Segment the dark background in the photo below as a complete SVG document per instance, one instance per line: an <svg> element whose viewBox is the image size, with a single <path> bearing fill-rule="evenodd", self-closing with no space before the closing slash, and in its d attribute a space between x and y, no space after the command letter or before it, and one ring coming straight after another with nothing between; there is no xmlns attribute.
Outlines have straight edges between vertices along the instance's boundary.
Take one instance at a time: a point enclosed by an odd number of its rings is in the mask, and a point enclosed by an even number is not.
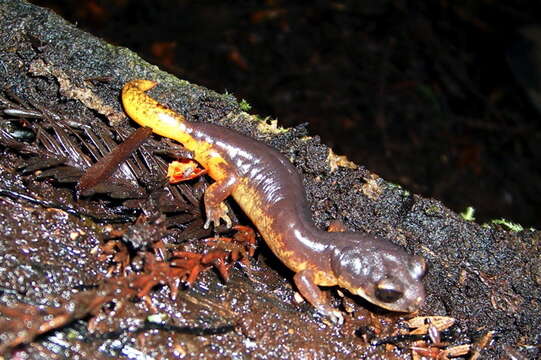
<svg viewBox="0 0 541 360"><path fill-rule="evenodd" d="M308 7L291 1L189 1L81 0L76 1L31 1L52 9L80 27L115 44L128 47L161 68L191 82L244 99L252 106L251 113L277 118L280 125L287 127L309 122L310 133L318 135L339 154L344 154L390 181L400 184L413 192L440 199L457 212L473 205L479 222L504 217L528 226L539 226L541 175L541 117L512 73L506 56L517 59L521 72L535 80L541 62L523 61L525 55L535 54L535 47L519 35L518 30L540 19L540 1L436 1L376 0L312 1Z"/></svg>

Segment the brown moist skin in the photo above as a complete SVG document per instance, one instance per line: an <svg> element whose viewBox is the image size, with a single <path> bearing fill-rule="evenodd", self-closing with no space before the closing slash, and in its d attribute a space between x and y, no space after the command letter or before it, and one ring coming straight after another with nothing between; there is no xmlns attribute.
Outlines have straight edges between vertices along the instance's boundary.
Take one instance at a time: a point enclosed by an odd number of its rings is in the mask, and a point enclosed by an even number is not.
<svg viewBox="0 0 541 360"><path fill-rule="evenodd" d="M140 125L151 127L155 133L178 141L194 153L194 157L208 172L215 181L204 193L204 203L207 217L206 228L212 223L218 224L222 218L227 225L231 224L224 201L230 194L257 228L275 255L289 268L295 272L294 280L302 296L322 313L337 322L342 322L342 315L330 306L318 286L340 286L386 309L403 312L415 312L423 303L425 295L421 280L425 273L425 262L421 257L409 255L401 248L384 239L364 233L320 231L313 223L301 178L295 167L278 151L262 143L221 126L207 123L193 123L186 121L184 117L165 107L146 95L145 91L154 87L157 83L147 80L133 80L126 84L121 92L125 112Z"/></svg>

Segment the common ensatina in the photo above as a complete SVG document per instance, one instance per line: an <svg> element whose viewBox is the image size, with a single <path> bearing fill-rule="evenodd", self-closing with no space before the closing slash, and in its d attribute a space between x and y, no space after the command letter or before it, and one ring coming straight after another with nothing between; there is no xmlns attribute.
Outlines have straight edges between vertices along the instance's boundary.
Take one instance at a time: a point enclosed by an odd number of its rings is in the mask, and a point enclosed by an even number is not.
<svg viewBox="0 0 541 360"><path fill-rule="evenodd" d="M421 306L426 296L421 280L425 273L426 266L423 258L409 255L401 248L384 239L366 233L354 232L326 232L319 229L313 223L301 178L297 170L281 153L267 145L229 129L215 124L189 122L181 115L167 108L144 93L155 86L155 82L147 80L134 80L127 83L122 89L122 101L126 113L140 125L151 127L155 133L178 141L194 154L194 159L203 166L214 181L204 192L204 203L206 215L205 228L224 220L227 225L231 224L224 201L230 194L257 228L275 255L289 268L295 272L294 281L301 295L321 313L338 322L342 321L341 313L331 307L318 286L339 286L385 309L402 312L414 312Z"/></svg>

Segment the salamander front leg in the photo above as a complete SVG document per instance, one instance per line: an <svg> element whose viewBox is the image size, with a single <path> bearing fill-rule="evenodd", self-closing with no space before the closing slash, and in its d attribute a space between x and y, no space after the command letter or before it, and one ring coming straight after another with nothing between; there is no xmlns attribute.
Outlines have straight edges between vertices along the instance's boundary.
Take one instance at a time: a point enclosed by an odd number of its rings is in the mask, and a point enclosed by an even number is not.
<svg viewBox="0 0 541 360"><path fill-rule="evenodd" d="M231 227L232 222L229 216L227 215L228 209L223 201L232 193L238 183L238 178L232 174L229 177L215 182L206 189L204 195L204 203L206 215L206 221L204 225L204 229L208 229L211 223L214 223L215 227L219 225L222 218L228 228Z"/></svg>
<svg viewBox="0 0 541 360"><path fill-rule="evenodd" d="M332 322L339 325L343 323L343 317L341 312L329 305L325 295L315 283L315 274L313 270L308 269L297 272L294 277L294 281L299 291L304 298L317 309L318 312L324 316L329 318Z"/></svg>

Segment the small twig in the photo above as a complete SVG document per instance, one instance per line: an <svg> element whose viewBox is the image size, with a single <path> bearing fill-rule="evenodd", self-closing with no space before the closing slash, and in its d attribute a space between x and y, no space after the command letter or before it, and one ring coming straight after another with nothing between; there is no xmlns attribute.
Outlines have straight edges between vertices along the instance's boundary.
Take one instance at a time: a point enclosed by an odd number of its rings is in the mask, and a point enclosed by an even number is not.
<svg viewBox="0 0 541 360"><path fill-rule="evenodd" d="M80 211L70 206L53 202L47 200L37 199L33 197L13 190L5 189L0 188L0 196L5 196L15 200L24 200L34 204L42 206L48 208L54 208L62 210L71 215L81 218L86 217L91 219L97 223L111 224L122 223L130 223L135 221L135 217L131 216L126 216L110 218L102 218L86 212Z"/></svg>

